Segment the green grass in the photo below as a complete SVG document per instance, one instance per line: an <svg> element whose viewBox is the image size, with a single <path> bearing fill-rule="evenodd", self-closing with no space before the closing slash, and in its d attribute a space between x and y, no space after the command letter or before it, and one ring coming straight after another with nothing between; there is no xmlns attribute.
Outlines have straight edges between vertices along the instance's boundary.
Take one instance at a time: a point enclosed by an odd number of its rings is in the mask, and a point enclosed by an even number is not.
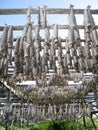
<svg viewBox="0 0 98 130"><path fill-rule="evenodd" d="M49 121L43 122L33 123L35 122L29 123L27 126L27 123L24 123L22 129L19 124L19 123L14 121L13 127L11 129L10 126L10 121L9 124L9 130L95 130L92 124L91 120L88 118L86 118L86 126L88 127L84 127L83 124L83 120L81 119L78 120L78 123L74 121L63 120ZM95 122L97 128L96 130L98 130L98 119L96 118L94 118L94 122ZM0 130L5 130L5 128L1 126L0 125Z"/></svg>
<svg viewBox="0 0 98 130"><path fill-rule="evenodd" d="M6 129L2 126L0 126L0 130L4 130Z"/></svg>

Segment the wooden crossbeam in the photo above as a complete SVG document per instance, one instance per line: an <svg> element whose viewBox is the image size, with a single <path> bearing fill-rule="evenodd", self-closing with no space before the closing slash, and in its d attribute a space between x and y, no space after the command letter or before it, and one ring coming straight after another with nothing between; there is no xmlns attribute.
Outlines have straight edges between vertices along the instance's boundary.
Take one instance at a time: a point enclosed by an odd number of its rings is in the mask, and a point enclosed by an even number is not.
<svg viewBox="0 0 98 130"><path fill-rule="evenodd" d="M0 15L4 15L15 14L26 14L28 9L27 8L17 9L19 8L15 9L0 9ZM47 8L46 13L49 14L69 14L70 13L70 9L54 8ZM84 13L84 9L74 9L74 13L77 14L83 14ZM32 9L31 13L34 14L38 14L38 8L34 9L36 8ZM98 14L98 9L92 9L91 12L93 14Z"/></svg>
<svg viewBox="0 0 98 130"><path fill-rule="evenodd" d="M21 30L23 30L24 26L23 25L19 25L17 26L13 26L13 30L15 31L16 29L16 31ZM58 25L58 29L69 29L69 26L67 25ZM84 29L85 28L84 25L78 25L78 29ZM4 27L5 26L0 26L0 31L3 31ZM50 29L53 29L53 25L50 25ZM98 29L98 25L96 25L95 28ZM36 28L35 27L34 25L32 29ZM40 29L42 29L41 27Z"/></svg>

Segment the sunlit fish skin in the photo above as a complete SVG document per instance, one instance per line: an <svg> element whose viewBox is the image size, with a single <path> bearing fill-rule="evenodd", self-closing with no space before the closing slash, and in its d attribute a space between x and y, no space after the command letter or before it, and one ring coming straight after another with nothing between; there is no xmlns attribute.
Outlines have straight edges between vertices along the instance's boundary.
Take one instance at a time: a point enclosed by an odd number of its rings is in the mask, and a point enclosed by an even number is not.
<svg viewBox="0 0 98 130"><path fill-rule="evenodd" d="M9 26L7 38L7 42L11 44L12 46L13 38L13 28L10 24Z"/></svg>
<svg viewBox="0 0 98 130"><path fill-rule="evenodd" d="M50 32L49 28L45 28L45 36L44 37L45 41L44 46L44 50L46 55L49 55L49 52L48 51L50 47L50 41L49 43L50 37Z"/></svg>
<svg viewBox="0 0 98 130"><path fill-rule="evenodd" d="M93 49L92 53L93 52L95 52L91 54L94 54L92 56L95 63L98 61L98 57L97 59L98 55L98 48L97 50L98 42L98 34L95 28L95 23L90 10L90 6L88 5L86 9L84 11L84 19L85 31L85 35L86 45L87 43L89 49L89 45L91 45ZM90 50L86 49L88 52L86 53L89 53L89 51Z"/></svg>
<svg viewBox="0 0 98 130"><path fill-rule="evenodd" d="M90 6L86 6L88 7L84 10L84 23L86 32L89 32L91 37L91 41L92 40L94 45L97 46L98 46L98 36L97 32L95 28L95 23L90 10Z"/></svg>
<svg viewBox="0 0 98 130"><path fill-rule="evenodd" d="M50 30L48 26L46 29L45 27L45 34L44 39L45 37L45 42L49 43L50 39Z"/></svg>
<svg viewBox="0 0 98 130"><path fill-rule="evenodd" d="M42 27L43 28L47 27L47 21L46 14L46 10L47 6L44 5L43 7L39 7L39 23Z"/></svg>
<svg viewBox="0 0 98 130"><path fill-rule="evenodd" d="M98 47L98 34L96 29L93 29L91 34L91 38L93 43L95 47Z"/></svg>
<svg viewBox="0 0 98 130"><path fill-rule="evenodd" d="M55 49L58 48L58 25L56 24L54 24L53 31L53 45Z"/></svg>
<svg viewBox="0 0 98 130"><path fill-rule="evenodd" d="M68 43L71 49L73 47L75 43L74 38L74 29L69 29L68 34Z"/></svg>
<svg viewBox="0 0 98 130"><path fill-rule="evenodd" d="M39 26L35 26L34 33L35 42L37 40L39 40L39 36L40 28Z"/></svg>
<svg viewBox="0 0 98 130"><path fill-rule="evenodd" d="M26 37L27 35L28 25L27 23L24 27L23 32L23 37Z"/></svg>
<svg viewBox="0 0 98 130"><path fill-rule="evenodd" d="M70 5L70 13L68 18L69 22L69 26L68 35L68 40L70 47L79 46L80 46L80 36L79 31L77 25L76 20L73 9L73 5Z"/></svg>
<svg viewBox="0 0 98 130"><path fill-rule="evenodd" d="M40 52L41 51L41 47L40 36L40 27L39 26L35 26L34 35L34 37L36 45L36 50L37 48Z"/></svg>
<svg viewBox="0 0 98 130"><path fill-rule="evenodd" d="M32 31L32 26L29 26L27 32L27 43L31 45L32 43L32 34L33 36Z"/></svg>
<svg viewBox="0 0 98 130"><path fill-rule="evenodd" d="M95 23L90 10L91 6L88 5L87 8L88 14L90 18L91 26L92 24L92 29L95 28Z"/></svg>
<svg viewBox="0 0 98 130"><path fill-rule="evenodd" d="M91 37L91 41L92 40L94 45L97 46L98 46L98 36L97 32L95 28L95 23L90 10L90 6L86 6L88 7L84 10L84 21L85 29L86 33L89 32ZM86 35L87 37L87 34Z"/></svg>
<svg viewBox="0 0 98 130"><path fill-rule="evenodd" d="M40 62L40 53L38 49L36 51L36 62L39 66Z"/></svg>
<svg viewBox="0 0 98 130"><path fill-rule="evenodd" d="M70 13L68 18L69 22L69 26L76 28L77 24L76 26L76 20L75 16L73 12L73 5L70 5Z"/></svg>
<svg viewBox="0 0 98 130"><path fill-rule="evenodd" d="M87 9L84 9L84 23L86 32L90 32L89 31L92 27L91 19L90 15L91 15L89 11L88 12L89 8L85 8Z"/></svg>
<svg viewBox="0 0 98 130"><path fill-rule="evenodd" d="M56 23L53 28L53 37L54 39L58 39L58 25Z"/></svg>
<svg viewBox="0 0 98 130"><path fill-rule="evenodd" d="M32 7L30 5L27 12L27 24L31 25L32 24L31 21L31 11Z"/></svg>

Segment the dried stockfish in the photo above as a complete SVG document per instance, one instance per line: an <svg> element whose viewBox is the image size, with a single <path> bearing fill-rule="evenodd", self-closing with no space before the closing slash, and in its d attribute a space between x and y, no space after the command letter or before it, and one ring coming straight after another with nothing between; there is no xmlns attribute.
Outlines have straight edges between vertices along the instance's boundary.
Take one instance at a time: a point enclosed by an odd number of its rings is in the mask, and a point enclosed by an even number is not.
<svg viewBox="0 0 98 130"><path fill-rule="evenodd" d="M9 27L7 39L8 49L8 54L7 58L9 63L11 64L12 58L12 53L13 41L13 27L10 25Z"/></svg>
<svg viewBox="0 0 98 130"><path fill-rule="evenodd" d="M42 27L43 28L47 27L47 21L46 14L46 10L47 6L44 5L43 7L39 7L39 17L38 18L40 19L38 20L39 22L38 21L39 25L41 25Z"/></svg>

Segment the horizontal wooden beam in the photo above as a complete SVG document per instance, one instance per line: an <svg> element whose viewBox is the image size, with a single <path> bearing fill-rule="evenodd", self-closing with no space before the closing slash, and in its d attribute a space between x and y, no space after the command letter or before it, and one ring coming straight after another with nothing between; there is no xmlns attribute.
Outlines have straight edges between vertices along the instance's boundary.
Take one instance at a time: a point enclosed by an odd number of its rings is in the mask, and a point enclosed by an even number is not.
<svg viewBox="0 0 98 130"><path fill-rule="evenodd" d="M66 38L64 39L65 38L61 39L61 42L66 42ZM40 42L44 42L46 41L42 38L41 37ZM85 42L85 39L80 39L81 42ZM18 38L13 38L14 43L17 39ZM52 42L52 39L50 39L50 42ZM65 49L65 47L62 47L62 49ZM36 42L34 39L32 40L35 42ZM13 47L14 49L14 46ZM42 48L43 48L43 47L42 46Z"/></svg>
<svg viewBox="0 0 98 130"><path fill-rule="evenodd" d="M15 9L0 9L0 15L8 15L11 14L9 15L14 14L26 14L28 9L27 8L17 9L19 8ZM54 8L47 8L46 13L49 14L69 14L70 13L70 9ZM74 9L74 13L77 14L83 14L84 13L84 9ZM38 14L38 9L39 8L35 9L36 8L32 9L31 13L34 14ZM98 9L92 9L91 12L93 14L98 14Z"/></svg>
<svg viewBox="0 0 98 130"><path fill-rule="evenodd" d="M13 30L15 31L16 29L16 31L21 30L23 30L24 26L20 25L18 26L13 26ZM58 25L58 29L69 29L69 26L67 25ZM77 25L78 29L84 29L84 25L78 25L78 27ZM0 26L0 31L3 31L4 27L5 26ZM54 29L53 28L54 25L51 25L50 28L50 29ZM95 28L98 29L98 25L96 25ZM36 28L35 27L34 25L32 29ZM41 27L40 29L42 29Z"/></svg>

